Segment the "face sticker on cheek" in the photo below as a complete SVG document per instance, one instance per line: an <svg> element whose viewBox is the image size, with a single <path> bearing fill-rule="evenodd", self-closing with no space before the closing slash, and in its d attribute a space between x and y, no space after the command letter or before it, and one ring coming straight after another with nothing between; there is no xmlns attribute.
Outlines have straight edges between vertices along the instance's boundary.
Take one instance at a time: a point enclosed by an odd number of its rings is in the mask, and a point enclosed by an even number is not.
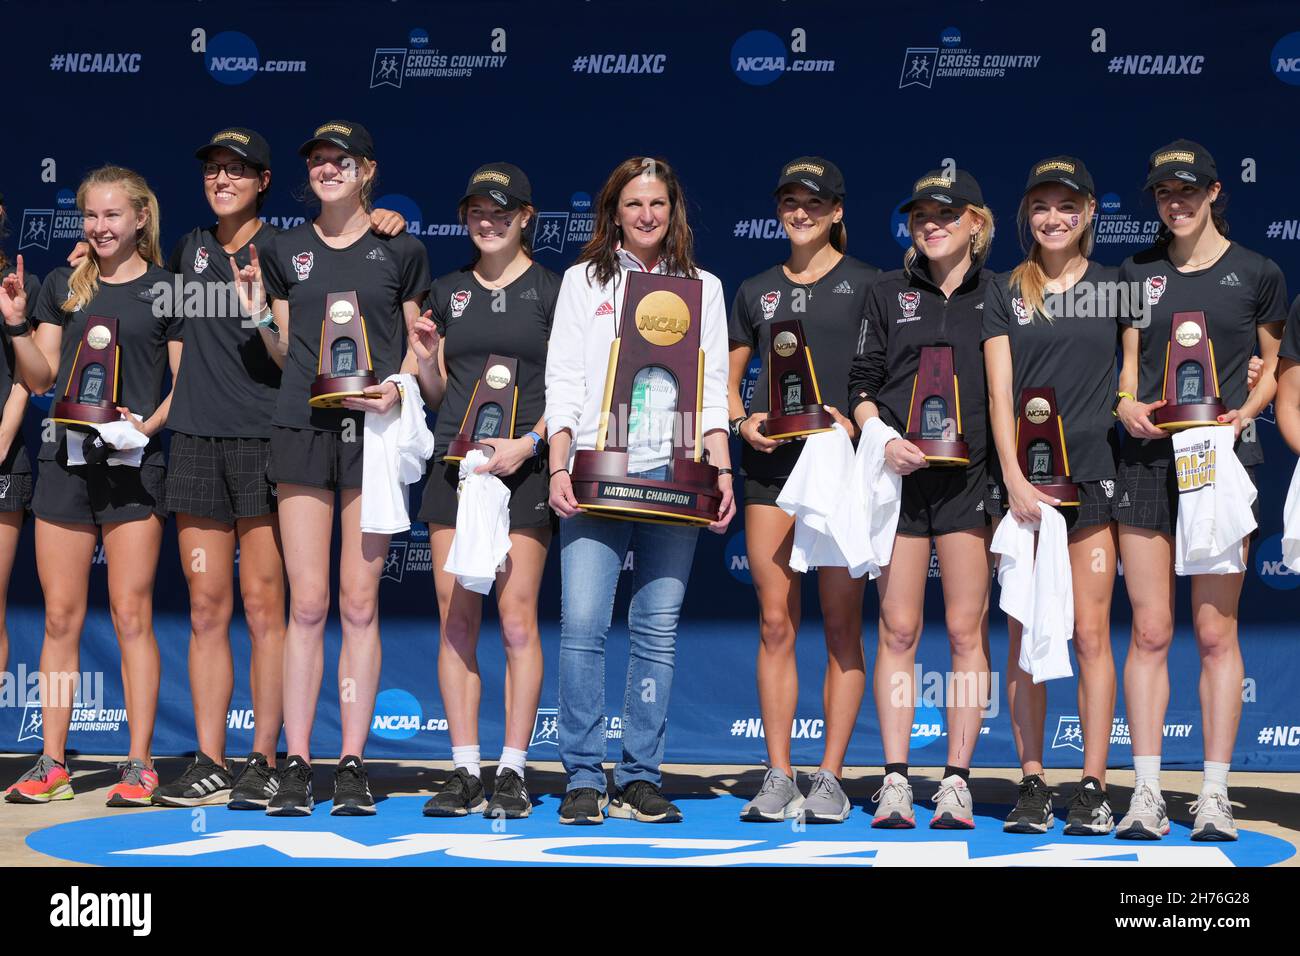
<svg viewBox="0 0 1300 956"><path fill-rule="evenodd" d="M1077 227L1081 218L1076 214L1071 216L1069 222L1072 229Z"/></svg>
<svg viewBox="0 0 1300 956"><path fill-rule="evenodd" d="M947 227L954 227L960 224L962 220L962 211L956 211L952 214L952 218L943 224Z"/></svg>

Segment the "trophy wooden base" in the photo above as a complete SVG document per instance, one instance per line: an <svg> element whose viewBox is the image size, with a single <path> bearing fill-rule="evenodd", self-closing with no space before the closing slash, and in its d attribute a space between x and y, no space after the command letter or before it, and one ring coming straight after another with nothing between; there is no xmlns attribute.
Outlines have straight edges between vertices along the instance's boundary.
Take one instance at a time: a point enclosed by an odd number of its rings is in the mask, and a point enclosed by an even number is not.
<svg viewBox="0 0 1300 956"><path fill-rule="evenodd" d="M631 477L627 475L628 457L627 452L580 450L575 453L571 476L574 495L583 511L593 515L662 524L704 526L716 521L722 497L717 481L717 467L687 459L675 459L672 466L674 478L666 481Z"/></svg>
<svg viewBox="0 0 1300 956"><path fill-rule="evenodd" d="M1075 483L1068 481L1064 476L1056 476L1049 482L1041 483L1031 482L1034 488L1044 494L1057 499L1062 507L1079 506L1080 502L1079 497L1078 487Z"/></svg>
<svg viewBox="0 0 1300 956"><path fill-rule="evenodd" d="M495 453L495 449L489 445L459 437L449 441L447 453L443 456L443 460L449 462L458 462L464 459L471 451L476 450L482 451L489 458Z"/></svg>
<svg viewBox="0 0 1300 956"><path fill-rule="evenodd" d="M970 464L968 443L962 440L925 439L918 436L907 435L906 439L917 447L931 465L938 467L964 467Z"/></svg>
<svg viewBox="0 0 1300 956"><path fill-rule="evenodd" d="M51 412L51 420L79 430L93 430L92 426L118 421L122 417L113 403L85 403L66 401L54 402Z"/></svg>
<svg viewBox="0 0 1300 956"><path fill-rule="evenodd" d="M379 383L373 374L337 377L327 376L318 376L312 384L309 403L312 407L330 409L342 408L343 399L360 397L373 398L380 397L377 390Z"/></svg>
<svg viewBox="0 0 1300 956"><path fill-rule="evenodd" d="M1217 421L1217 417L1225 412L1222 401L1214 399L1196 403L1177 405L1167 405L1154 412L1154 424L1165 431L1173 432L1195 427L1225 424Z"/></svg>
<svg viewBox="0 0 1300 956"><path fill-rule="evenodd" d="M770 439L776 440L788 438L801 437L831 430L834 425L834 419L822 406L805 406L803 412L792 415L769 416L760 426L760 432Z"/></svg>

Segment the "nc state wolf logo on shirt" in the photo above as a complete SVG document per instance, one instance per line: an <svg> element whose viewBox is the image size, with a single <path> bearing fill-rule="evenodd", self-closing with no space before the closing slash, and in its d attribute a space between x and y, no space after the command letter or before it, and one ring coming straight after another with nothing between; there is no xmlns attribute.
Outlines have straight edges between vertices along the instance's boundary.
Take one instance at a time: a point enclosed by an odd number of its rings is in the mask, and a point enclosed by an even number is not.
<svg viewBox="0 0 1300 956"><path fill-rule="evenodd" d="M1158 276L1151 276L1145 279L1144 284L1145 296L1147 305L1156 305L1162 297L1167 285L1167 277L1163 275Z"/></svg>
<svg viewBox="0 0 1300 956"><path fill-rule="evenodd" d="M898 299L900 307L902 311L902 321L909 321L915 319L920 302L920 297L919 293L913 290L903 291L898 293Z"/></svg>
<svg viewBox="0 0 1300 956"><path fill-rule="evenodd" d="M200 246L196 251L193 263L193 268L196 274L200 274L204 272L209 264L209 254L205 247Z"/></svg>
<svg viewBox="0 0 1300 956"><path fill-rule="evenodd" d="M772 319L780 300L780 291L770 291L763 294L760 298L760 304L763 317L765 321Z"/></svg>
<svg viewBox="0 0 1300 956"><path fill-rule="evenodd" d="M1012 308L1020 325L1027 325L1031 320L1030 310L1026 307L1023 297L1014 297L1011 301Z"/></svg>
<svg viewBox="0 0 1300 956"><path fill-rule="evenodd" d="M306 251L295 255L292 260L292 263L299 281L305 281L309 276L312 270L314 263L314 253L310 251Z"/></svg>
<svg viewBox="0 0 1300 956"><path fill-rule="evenodd" d="M457 290L451 295L450 302L451 314L453 318L457 318L461 316L465 310L471 298L471 292L468 290Z"/></svg>

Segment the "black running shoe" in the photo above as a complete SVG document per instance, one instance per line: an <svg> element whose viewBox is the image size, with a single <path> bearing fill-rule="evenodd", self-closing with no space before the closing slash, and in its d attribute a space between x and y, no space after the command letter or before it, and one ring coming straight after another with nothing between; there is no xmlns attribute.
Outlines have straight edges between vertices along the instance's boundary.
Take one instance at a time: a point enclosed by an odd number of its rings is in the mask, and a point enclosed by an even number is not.
<svg viewBox="0 0 1300 956"><path fill-rule="evenodd" d="M1019 795L1016 805L1004 822L1004 831L1015 833L1046 833L1054 824L1051 793L1041 776L1035 774L1024 777L1019 786Z"/></svg>
<svg viewBox="0 0 1300 956"><path fill-rule="evenodd" d="M310 816L314 808L314 800L312 788L312 768L301 756L290 755L280 775L280 784L275 796L270 799L267 805L266 814L276 816Z"/></svg>
<svg viewBox="0 0 1300 956"><path fill-rule="evenodd" d="M458 767L442 788L426 802L422 813L427 816L454 817L483 812L488 804L480 778L470 773L464 767Z"/></svg>
<svg viewBox="0 0 1300 956"><path fill-rule="evenodd" d="M1085 777L1080 786L1071 797L1068 803L1067 820L1064 833L1068 835L1107 835L1114 829L1115 822L1107 795L1098 779L1094 777Z"/></svg>
<svg viewBox="0 0 1300 956"><path fill-rule="evenodd" d="M484 812L485 816L492 819L504 818L515 819L529 817L532 808L531 800L522 777L511 768L499 768L496 776L493 795Z"/></svg>
<svg viewBox="0 0 1300 956"><path fill-rule="evenodd" d="M595 825L604 823L604 811L609 802L607 796L593 788L584 787L566 791L559 812L559 820L560 824L585 825Z"/></svg>
<svg viewBox="0 0 1300 956"><path fill-rule="evenodd" d="M635 780L626 788L617 792L609 806L609 816L634 820L645 823L675 823L683 821L681 811L664 797L659 787L649 781Z"/></svg>
<svg viewBox="0 0 1300 956"><path fill-rule="evenodd" d="M376 811L374 798L369 788L367 774L362 760L358 756L346 755L338 764L335 774L335 788L331 815L374 815Z"/></svg>
<svg viewBox="0 0 1300 956"><path fill-rule="evenodd" d="M201 752L196 752L194 759L182 775L174 781L158 787L152 795L152 803L159 806L182 807L222 804L228 800L234 780L229 771Z"/></svg>
<svg viewBox="0 0 1300 956"><path fill-rule="evenodd" d="M266 756L257 751L249 754L243 769L236 780L227 805L229 809L240 810L264 810L278 790L280 783L278 770L270 766Z"/></svg>

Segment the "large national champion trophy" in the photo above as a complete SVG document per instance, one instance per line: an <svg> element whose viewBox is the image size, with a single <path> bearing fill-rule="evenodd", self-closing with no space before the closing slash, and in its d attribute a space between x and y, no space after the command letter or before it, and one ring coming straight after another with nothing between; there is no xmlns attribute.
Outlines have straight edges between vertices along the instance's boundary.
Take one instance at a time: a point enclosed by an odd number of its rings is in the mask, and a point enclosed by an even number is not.
<svg viewBox="0 0 1300 956"><path fill-rule="evenodd" d="M355 291L329 293L326 298L326 312L322 325L318 364L318 374L311 387L310 405L317 408L340 408L344 399L351 397L377 397L378 382L373 369L364 319L361 313Z"/></svg>
<svg viewBox="0 0 1300 956"><path fill-rule="evenodd" d="M1061 506L1078 506L1079 495L1077 486L1071 479L1063 425L1057 407L1053 387L1023 388L1019 399L1016 432L1016 446L1017 460L1024 476L1040 491L1059 500Z"/></svg>
<svg viewBox="0 0 1300 956"><path fill-rule="evenodd" d="M518 401L517 359L490 353L485 365L483 373L476 383L458 433L449 443L444 461L460 461L472 450L480 450L490 457L494 452L493 447L482 443L485 438L513 438Z"/></svg>
<svg viewBox="0 0 1300 956"><path fill-rule="evenodd" d="M767 366L769 385L769 413L760 430L770 439L794 438L831 430L835 421L823 406L809 348L800 319L792 319L770 323L771 345Z"/></svg>
<svg viewBox="0 0 1300 956"><path fill-rule="evenodd" d="M93 431L92 426L120 420L122 416L116 408L119 390L120 352L118 344L118 319L91 315L74 357L73 367L61 400L55 402L51 411L52 420L83 431Z"/></svg>
<svg viewBox="0 0 1300 956"><path fill-rule="evenodd" d="M1192 427L1219 424L1216 418L1225 411L1220 395L1212 343L1209 339L1204 312L1177 312L1172 316L1170 341L1167 349L1162 396L1167 403L1154 412L1154 424L1170 433Z"/></svg>
<svg viewBox="0 0 1300 956"><path fill-rule="evenodd" d="M905 438L920 450L931 465L943 467L964 466L969 464L969 449L962 430L959 392L952 347L947 345L922 346L909 409Z"/></svg>
<svg viewBox="0 0 1300 956"><path fill-rule="evenodd" d="M593 514L658 523L704 525L716 520L721 500L717 469L703 456L701 419L705 356L700 347L702 284L700 280L632 271L629 276L619 331L612 344L595 450L576 451L571 476L575 498L582 509ZM623 427L611 432L611 410L616 410ZM686 449L687 428L692 440Z"/></svg>

